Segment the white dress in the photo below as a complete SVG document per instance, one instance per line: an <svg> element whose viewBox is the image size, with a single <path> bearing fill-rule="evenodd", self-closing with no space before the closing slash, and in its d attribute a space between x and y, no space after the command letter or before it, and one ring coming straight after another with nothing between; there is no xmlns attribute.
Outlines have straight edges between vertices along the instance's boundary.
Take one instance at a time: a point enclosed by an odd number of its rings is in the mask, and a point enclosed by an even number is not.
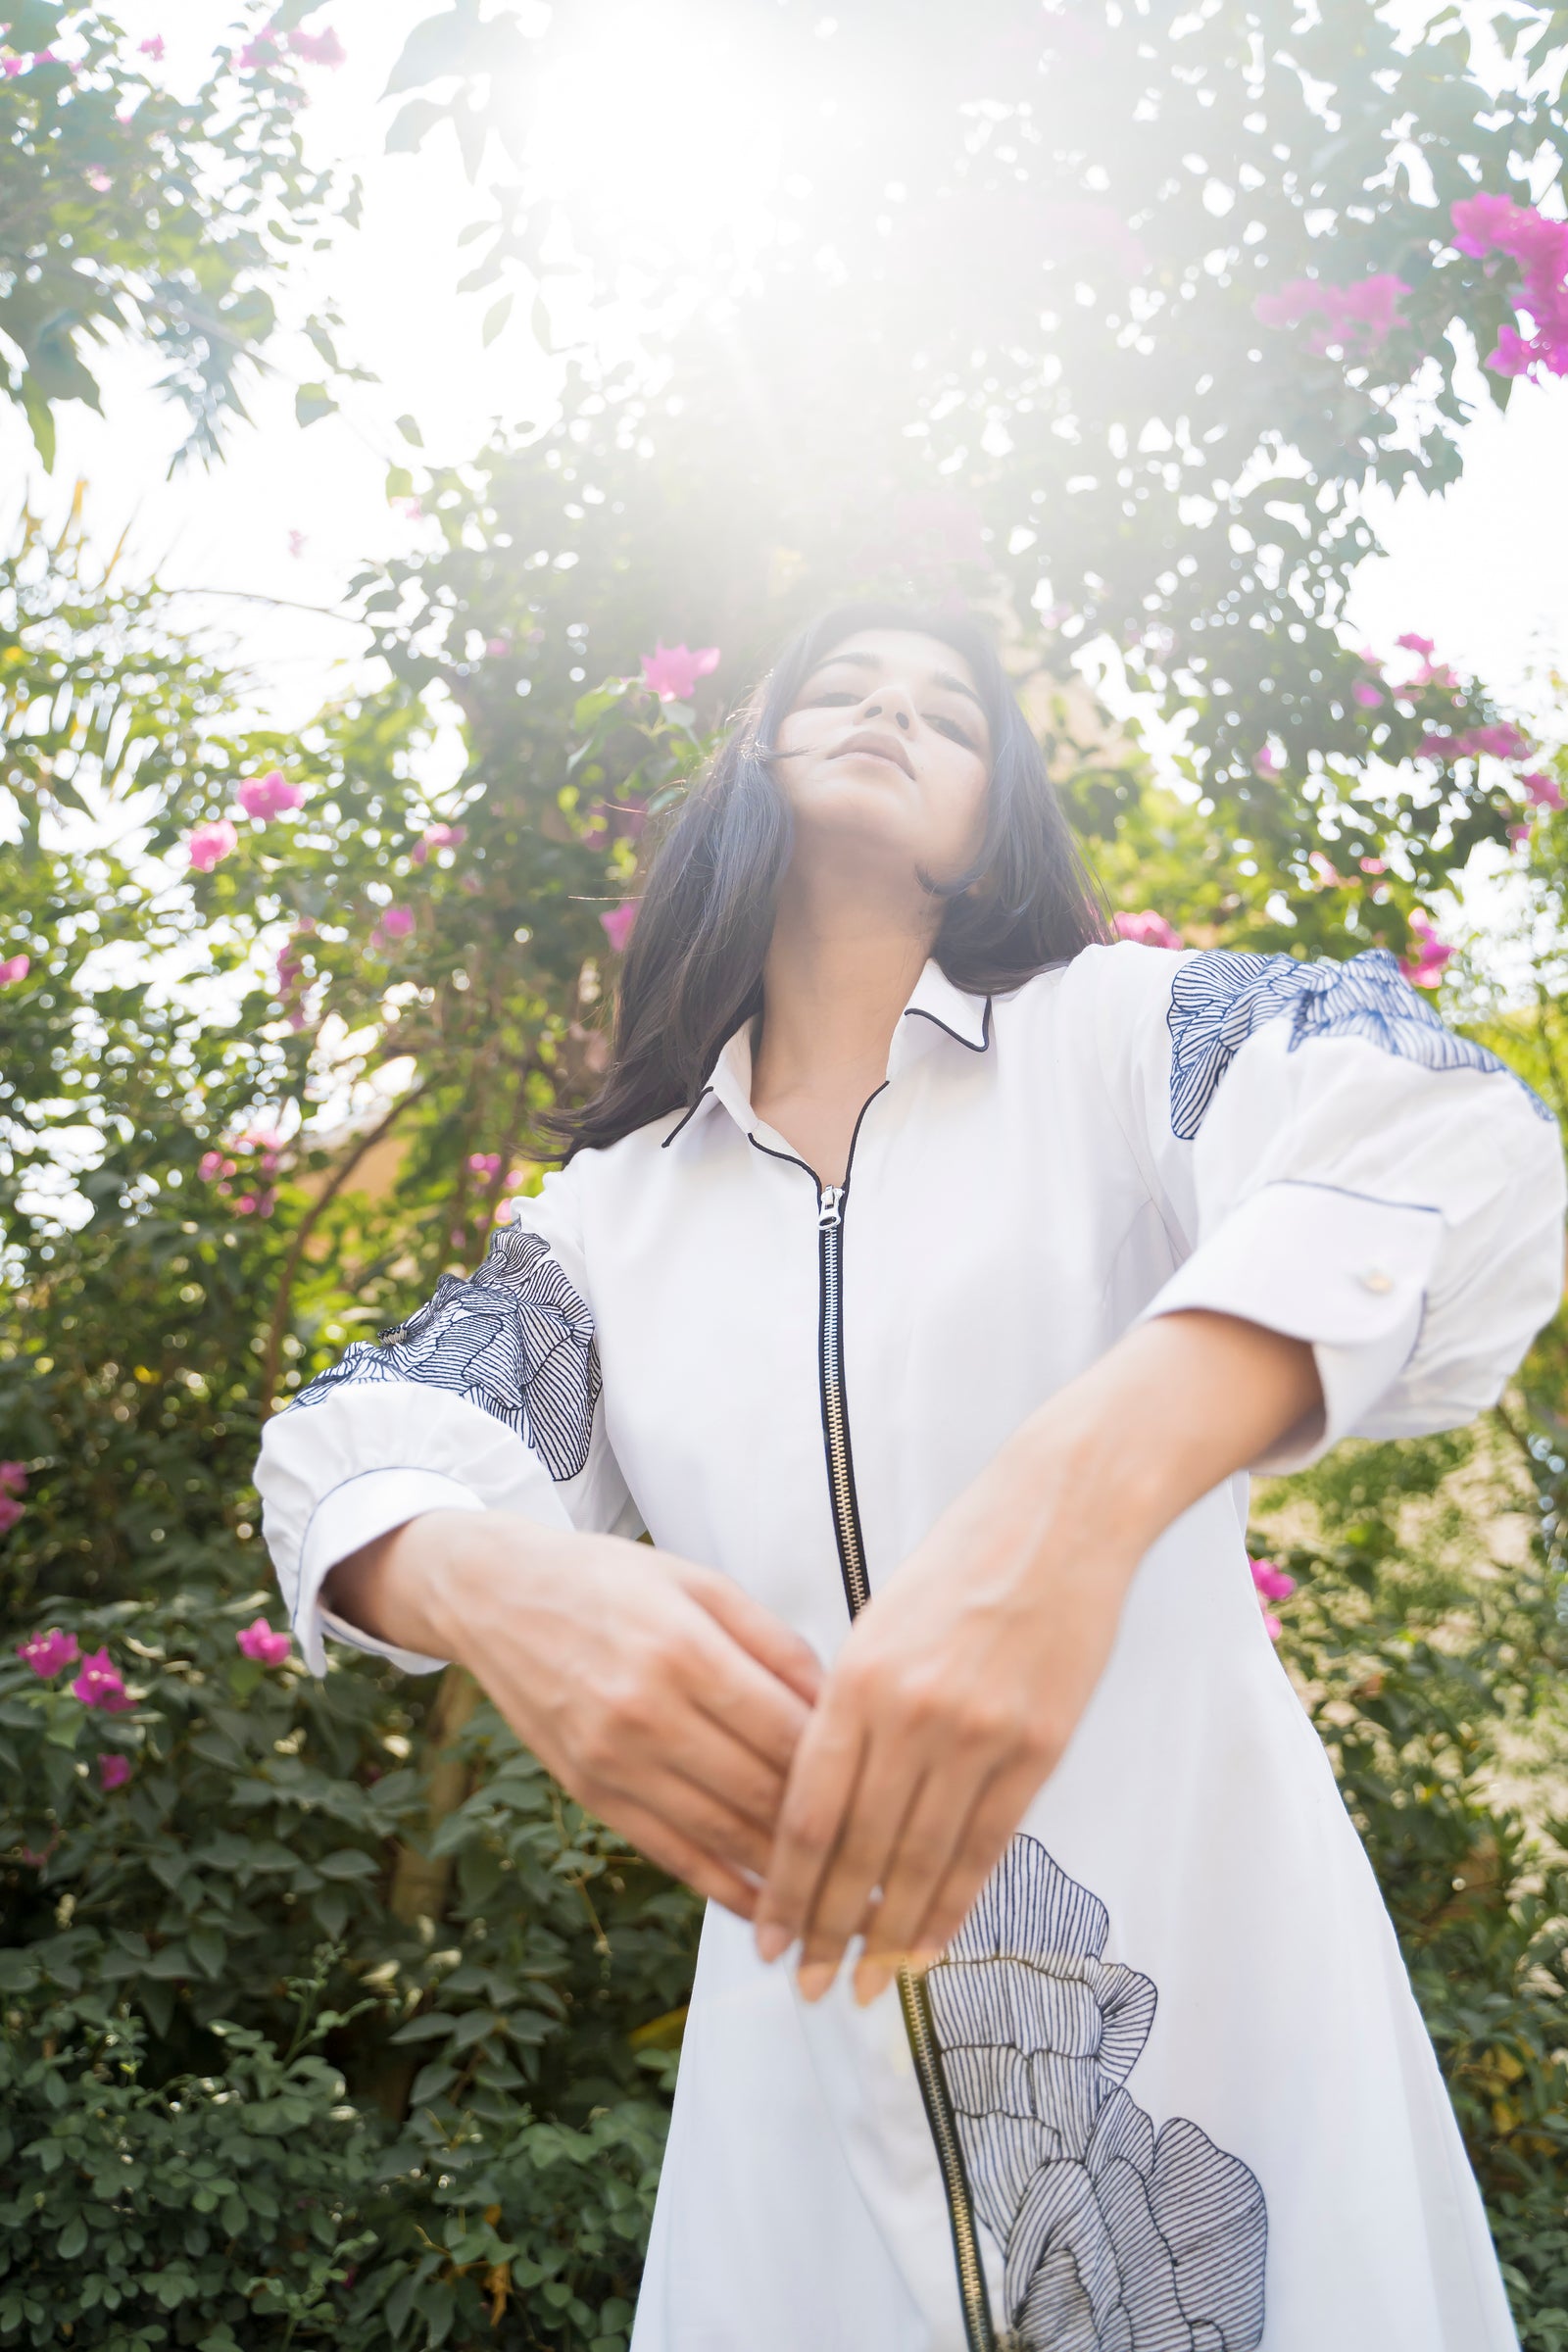
<svg viewBox="0 0 1568 2352"><path fill-rule="evenodd" d="M1314 1344L1327 1422L1259 1467L1297 1467L1348 1431L1389 1438L1463 1422L1491 1402L1560 1294L1563 1177L1555 1126L1495 1057L1445 1030L1381 951L1339 964L1120 946L1092 949L994 1003L959 992L930 963L897 1028L886 1083L861 1113L847 1186L828 1190L750 1108L748 1034L731 1039L698 1106L575 1159L495 1238L488 1259L378 1346L359 1346L268 1428L260 1472L268 1539L308 1657L322 1665L321 1579L337 1558L427 1507L507 1507L550 1522L633 1533L728 1573L830 1658L864 1589L876 1590L1017 1423L1144 1315L1189 1306L1228 1311ZM1516 2342L1475 2184L1379 1893L1323 1754L1263 1629L1246 1562L1247 1479L1238 1476L1184 1513L1140 1564L1110 1663L1082 1724L967 1925L938 1966L858 2012L844 1984L810 2009L730 1915L709 1910L633 2347L652 2352L1500 2352Z"/></svg>

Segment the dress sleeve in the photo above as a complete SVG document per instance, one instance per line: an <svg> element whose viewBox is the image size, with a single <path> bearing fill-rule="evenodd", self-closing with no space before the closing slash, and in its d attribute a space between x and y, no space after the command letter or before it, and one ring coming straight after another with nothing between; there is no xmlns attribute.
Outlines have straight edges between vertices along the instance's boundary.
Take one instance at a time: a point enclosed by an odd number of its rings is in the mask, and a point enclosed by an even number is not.
<svg viewBox="0 0 1568 2352"><path fill-rule="evenodd" d="M1130 944L1088 952L1102 966L1096 1012L1102 1069L1180 1262L1145 1313L1205 1308L1247 1319L1312 1344L1325 1396L1321 1422L1296 1430L1256 1469L1301 1468L1348 1433L1386 1440L1459 1425L1495 1401L1534 1335L1555 1310L1562 1293L1564 1179L1559 1130L1549 1112L1494 1054L1447 1030L1382 950L1339 963L1222 952L1181 954Z"/></svg>
<svg viewBox="0 0 1568 2352"><path fill-rule="evenodd" d="M357 1343L267 1426L257 1472L265 1534L304 1656L315 1672L323 1672L325 1633L416 1671L433 1671L445 1662L383 1644L324 1610L319 1593L331 1567L361 1546L427 1510L511 1509L551 1527L636 1533L639 1523L604 1434L598 1348L570 1177L549 1176L538 1199L515 1203L513 1222L495 1232L485 1260L470 1277L444 1276L433 1297L404 1323L371 1343Z"/></svg>

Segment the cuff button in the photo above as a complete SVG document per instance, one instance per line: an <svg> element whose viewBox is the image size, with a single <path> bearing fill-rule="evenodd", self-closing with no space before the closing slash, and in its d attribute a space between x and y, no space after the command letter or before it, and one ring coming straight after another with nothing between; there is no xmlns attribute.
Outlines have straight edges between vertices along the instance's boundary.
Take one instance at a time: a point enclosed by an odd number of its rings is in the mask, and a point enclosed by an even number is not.
<svg viewBox="0 0 1568 2352"><path fill-rule="evenodd" d="M1362 1270L1357 1278L1363 1288L1370 1293L1381 1297L1394 1289L1394 1280L1384 1269L1374 1266Z"/></svg>

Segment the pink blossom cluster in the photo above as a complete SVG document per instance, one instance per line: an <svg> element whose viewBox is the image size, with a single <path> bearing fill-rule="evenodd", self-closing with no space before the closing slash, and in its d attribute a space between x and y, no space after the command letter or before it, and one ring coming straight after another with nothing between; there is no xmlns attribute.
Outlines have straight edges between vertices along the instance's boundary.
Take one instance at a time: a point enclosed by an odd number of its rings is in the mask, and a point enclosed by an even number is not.
<svg viewBox="0 0 1568 2352"><path fill-rule="evenodd" d="M280 1665L291 1653L292 1643L290 1634L274 1630L264 1617L259 1616L248 1626L235 1634L236 1646L247 1657L269 1667Z"/></svg>
<svg viewBox="0 0 1568 2352"><path fill-rule="evenodd" d="M698 680L715 670L720 659L719 649L713 647L692 650L683 643L667 648L659 640L654 651L640 658L644 684L663 702L691 702Z"/></svg>
<svg viewBox="0 0 1568 2352"><path fill-rule="evenodd" d="M331 27L315 34L296 27L283 36L270 29L260 32L236 53L236 64L242 70L256 70L272 63L276 52L282 45L308 63L336 69L346 62L346 53L336 32Z"/></svg>
<svg viewBox="0 0 1568 2352"><path fill-rule="evenodd" d="M1429 989L1436 988L1440 983L1444 970L1455 951L1441 941L1429 916L1420 909L1410 914L1408 926L1413 936L1414 956L1399 959L1399 970L1411 986Z"/></svg>
<svg viewBox="0 0 1568 2352"><path fill-rule="evenodd" d="M427 828L411 853L412 862L417 866L423 866L433 853L446 848L457 849L467 839L466 826L437 823Z"/></svg>
<svg viewBox="0 0 1568 2352"><path fill-rule="evenodd" d="M0 960L0 988L19 983L26 977L30 968L30 960L26 954L20 954L9 958Z"/></svg>
<svg viewBox="0 0 1568 2352"><path fill-rule="evenodd" d="M220 1197L231 1200L234 1214L270 1216L275 1203L275 1188L259 1180L276 1172L287 1142L279 1130L259 1126L246 1131L225 1148L207 1151L198 1161L198 1176L214 1184ZM241 1176L241 1162L233 1153L244 1154L251 1164L243 1179L247 1188L236 1196L231 1180Z"/></svg>
<svg viewBox="0 0 1568 2352"><path fill-rule="evenodd" d="M1158 912L1147 909L1134 912L1118 911L1113 918L1113 928L1119 938L1154 947L1174 950L1181 949L1185 944L1179 932Z"/></svg>
<svg viewBox="0 0 1568 2352"><path fill-rule="evenodd" d="M370 939L371 948L383 951L390 943L408 938L415 931L416 918L414 909L390 904L382 909Z"/></svg>
<svg viewBox="0 0 1568 2352"><path fill-rule="evenodd" d="M1519 282L1510 299L1532 321L1532 333L1524 337L1515 326L1504 326L1485 364L1494 372L1507 376L1568 373L1568 220L1547 220L1535 206L1522 206L1501 194L1481 192L1450 206L1454 247L1472 258L1486 260L1500 253L1519 270Z"/></svg>
<svg viewBox="0 0 1568 2352"><path fill-rule="evenodd" d="M27 1475L23 1462L0 1460L0 1534L7 1533L23 1516L24 1507L19 1498L27 1489Z"/></svg>
<svg viewBox="0 0 1568 2352"><path fill-rule="evenodd" d="M1501 760L1519 759L1528 755L1531 747L1524 734L1508 721L1466 729L1452 736L1432 732L1425 734L1417 748L1417 756L1446 760L1485 755Z"/></svg>
<svg viewBox="0 0 1568 2352"><path fill-rule="evenodd" d="M76 1635L54 1626L46 1632L34 1634L16 1645L16 1652L41 1680L53 1680L69 1666L79 1663L79 1670L70 1687L72 1695L86 1709L115 1715L128 1711L135 1705L106 1647L81 1655ZM105 1753L98 1756L99 1788L107 1794L122 1787L131 1775L131 1760L123 1754ZM0 1472L18 1465L0 1465ZM35 1864L45 1857L31 1856Z"/></svg>
<svg viewBox="0 0 1568 2352"><path fill-rule="evenodd" d="M612 951L615 956L624 955L637 919L639 901L626 901L602 913L599 918Z"/></svg>
<svg viewBox="0 0 1568 2352"><path fill-rule="evenodd" d="M1321 354L1337 349L1353 358L1369 357L1378 350L1395 328L1408 324L1398 307L1400 298L1412 290L1405 280L1387 272L1374 274L1350 286L1338 286L1316 278L1301 277L1258 298L1254 311L1261 323L1275 327L1298 326L1314 318L1323 321L1308 337L1308 349Z"/></svg>
<svg viewBox="0 0 1568 2352"><path fill-rule="evenodd" d="M1250 1566L1265 1627L1271 1640L1279 1641L1283 1630L1281 1621L1267 1606L1268 1601L1286 1598L1296 1590L1297 1580L1268 1559L1250 1559Z"/></svg>
<svg viewBox="0 0 1568 2352"><path fill-rule="evenodd" d="M469 1154L466 1162L466 1169L488 1183L493 1183L499 1176L502 1164L502 1155L498 1153L480 1153Z"/></svg>
<svg viewBox="0 0 1568 2352"><path fill-rule="evenodd" d="M273 767L262 776L245 780L237 787L236 798L244 811L254 818L266 823L274 816L301 807L305 797L303 788L286 780L281 769Z"/></svg>
<svg viewBox="0 0 1568 2352"><path fill-rule="evenodd" d="M1403 684L1401 692L1413 692L1429 686L1451 692L1458 691L1458 682L1449 664L1434 662L1435 641L1415 633L1404 633L1395 640L1398 648L1415 653L1420 659L1420 667Z"/></svg>
<svg viewBox="0 0 1568 2352"><path fill-rule="evenodd" d="M225 817L204 823L194 828L185 841L189 867L203 873L210 872L238 847L238 834L232 822Z"/></svg>

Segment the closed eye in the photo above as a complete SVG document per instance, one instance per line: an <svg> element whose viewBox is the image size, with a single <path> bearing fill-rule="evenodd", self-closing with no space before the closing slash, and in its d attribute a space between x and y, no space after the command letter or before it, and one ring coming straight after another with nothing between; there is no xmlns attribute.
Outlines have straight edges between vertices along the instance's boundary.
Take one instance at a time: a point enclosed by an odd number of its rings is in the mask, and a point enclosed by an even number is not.
<svg viewBox="0 0 1568 2352"><path fill-rule="evenodd" d="M975 748L975 737L960 721L942 714L928 714L928 723L960 745L971 750Z"/></svg>

